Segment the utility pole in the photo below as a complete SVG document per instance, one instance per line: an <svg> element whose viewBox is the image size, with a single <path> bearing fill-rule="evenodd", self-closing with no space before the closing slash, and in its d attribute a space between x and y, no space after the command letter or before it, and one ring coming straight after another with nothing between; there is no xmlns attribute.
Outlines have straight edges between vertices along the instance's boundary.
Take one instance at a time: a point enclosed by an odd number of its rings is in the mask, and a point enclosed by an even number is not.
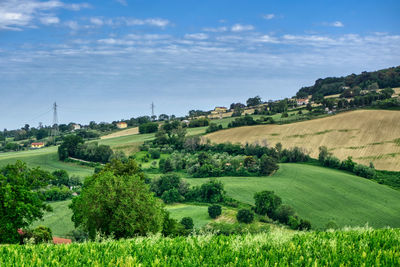
<svg viewBox="0 0 400 267"><path fill-rule="evenodd" d="M56 102L54 102L53 107L53 124L51 132L51 136L53 140L54 144L55 142L55 137L58 136L59 132L58 123L57 106Z"/></svg>
<svg viewBox="0 0 400 267"><path fill-rule="evenodd" d="M153 102L152 101L151 108L152 112L151 119L154 121L156 117L154 113L155 106Z"/></svg>

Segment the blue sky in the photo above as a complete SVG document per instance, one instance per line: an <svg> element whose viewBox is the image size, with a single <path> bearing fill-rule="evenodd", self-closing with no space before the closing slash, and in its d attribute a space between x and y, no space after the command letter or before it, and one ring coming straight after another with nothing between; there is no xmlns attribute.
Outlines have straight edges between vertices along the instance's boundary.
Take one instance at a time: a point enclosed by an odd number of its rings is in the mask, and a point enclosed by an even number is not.
<svg viewBox="0 0 400 267"><path fill-rule="evenodd" d="M0 0L0 128L20 128L26 123L36 127L40 121L49 125L52 121L51 105L55 100L59 105L59 123L77 122L82 123L119 120L149 114L151 101L156 104L156 113L184 115L191 109L211 109L216 106L245 101L248 97L259 95L266 100L293 96L300 87L313 84L320 77L345 75L400 65L400 1L300 1L168 0L107 0L86 1L46 0Z"/></svg>

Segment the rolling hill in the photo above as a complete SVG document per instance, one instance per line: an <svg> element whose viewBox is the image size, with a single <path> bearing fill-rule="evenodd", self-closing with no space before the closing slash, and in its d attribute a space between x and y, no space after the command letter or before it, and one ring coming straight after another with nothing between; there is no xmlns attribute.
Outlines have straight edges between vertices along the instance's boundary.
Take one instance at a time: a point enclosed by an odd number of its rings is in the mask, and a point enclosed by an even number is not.
<svg viewBox="0 0 400 267"><path fill-rule="evenodd" d="M318 119L282 125L262 125L234 128L216 132L206 135L205 137L216 143L229 142L250 143L254 143L266 140L272 146L279 142L286 148L297 146L304 148L309 151L312 157L318 157L318 148L325 145L337 158L344 159L351 155L355 161L367 165L372 161L376 168L385 170L400 171L400 111L376 110L356 110Z"/></svg>
<svg viewBox="0 0 400 267"><path fill-rule="evenodd" d="M350 226L363 226L367 224L374 227L400 227L400 192L388 187L342 171L303 164L286 163L288 164L280 164L280 168L273 176L265 177L222 177L217 179L223 182L228 196L248 204L254 204L254 193L266 190L273 191L282 198L284 204L290 204L300 216L310 220L314 228L322 228L330 221L334 221L339 227ZM191 178L186 180L192 185L199 185L207 181L207 178Z"/></svg>

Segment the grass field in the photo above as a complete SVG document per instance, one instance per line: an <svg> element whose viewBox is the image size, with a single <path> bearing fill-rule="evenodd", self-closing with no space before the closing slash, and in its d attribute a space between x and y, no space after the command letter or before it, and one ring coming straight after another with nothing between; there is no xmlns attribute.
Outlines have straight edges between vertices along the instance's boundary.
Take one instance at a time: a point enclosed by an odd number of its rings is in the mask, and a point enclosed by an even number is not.
<svg viewBox="0 0 400 267"><path fill-rule="evenodd" d="M205 137L216 143L227 142L254 143L263 140L267 140L270 145L274 145L280 141L285 148L296 146L304 148L311 153L312 157L318 157L318 147L325 145L337 158L344 159L351 155L355 161L367 165L372 161L376 168L385 170L400 171L400 111L374 110L357 110L323 118L283 125L263 125L244 127L240 127L216 132L206 135Z"/></svg>
<svg viewBox="0 0 400 267"><path fill-rule="evenodd" d="M43 149L24 151L18 152L14 152L0 153L0 167L9 164L14 164L18 159L27 163L29 167L36 167L38 166L45 170L50 171L61 169L65 170L71 175L75 175L83 177L93 174L93 168L88 167L79 165L74 163L70 163L62 162L58 160L57 149L56 147L48 147Z"/></svg>
<svg viewBox="0 0 400 267"><path fill-rule="evenodd" d="M112 138L125 136L129 135L138 134L139 132L138 127L135 127L124 130L122 130L106 135L102 136L101 139L108 139Z"/></svg>
<svg viewBox="0 0 400 267"><path fill-rule="evenodd" d="M60 237L66 237L67 234L75 228L72 221L71 222L72 210L67 207L71 202L71 200L52 202L50 204L54 211L50 212L46 212L42 220L34 222L30 227L36 227L42 225L49 227L52 231L53 235ZM200 228L212 220L208 215L207 206L201 206L186 204L176 204L174 205L167 205L166 208L170 213L172 218L179 220L184 217L192 217L195 227Z"/></svg>
<svg viewBox="0 0 400 267"><path fill-rule="evenodd" d="M374 227L400 227L400 192L368 180L341 171L320 167L301 164L281 164L277 173L269 177L223 177L217 179L223 182L228 196L248 204L254 204L253 194L264 190L272 190L282 198L284 203L291 205L300 216L311 221L314 228L322 228L330 221L335 221L338 226L362 226L367 223ZM186 180L192 185L200 185L209 179L204 178L191 178Z"/></svg>

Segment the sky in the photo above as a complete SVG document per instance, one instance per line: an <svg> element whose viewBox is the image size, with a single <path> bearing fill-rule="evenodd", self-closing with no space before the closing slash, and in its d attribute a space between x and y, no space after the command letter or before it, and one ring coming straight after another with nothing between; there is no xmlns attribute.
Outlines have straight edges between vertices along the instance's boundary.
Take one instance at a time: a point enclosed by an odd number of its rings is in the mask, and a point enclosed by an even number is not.
<svg viewBox="0 0 400 267"><path fill-rule="evenodd" d="M245 102L247 98L259 95L264 101L292 96L303 86L312 85L316 79L331 76L340 76L385 68L400 65L400 0L359 1L349 0L290 1L244 0L74 0L0 0L0 129L14 129L22 127L27 123L36 128L40 122L46 125L53 124L52 104L58 102L58 123L76 122L85 124L92 120L106 122L151 114L151 103L154 102L156 115L163 113L182 116L192 109L210 110L217 106L228 106L234 102Z"/></svg>

